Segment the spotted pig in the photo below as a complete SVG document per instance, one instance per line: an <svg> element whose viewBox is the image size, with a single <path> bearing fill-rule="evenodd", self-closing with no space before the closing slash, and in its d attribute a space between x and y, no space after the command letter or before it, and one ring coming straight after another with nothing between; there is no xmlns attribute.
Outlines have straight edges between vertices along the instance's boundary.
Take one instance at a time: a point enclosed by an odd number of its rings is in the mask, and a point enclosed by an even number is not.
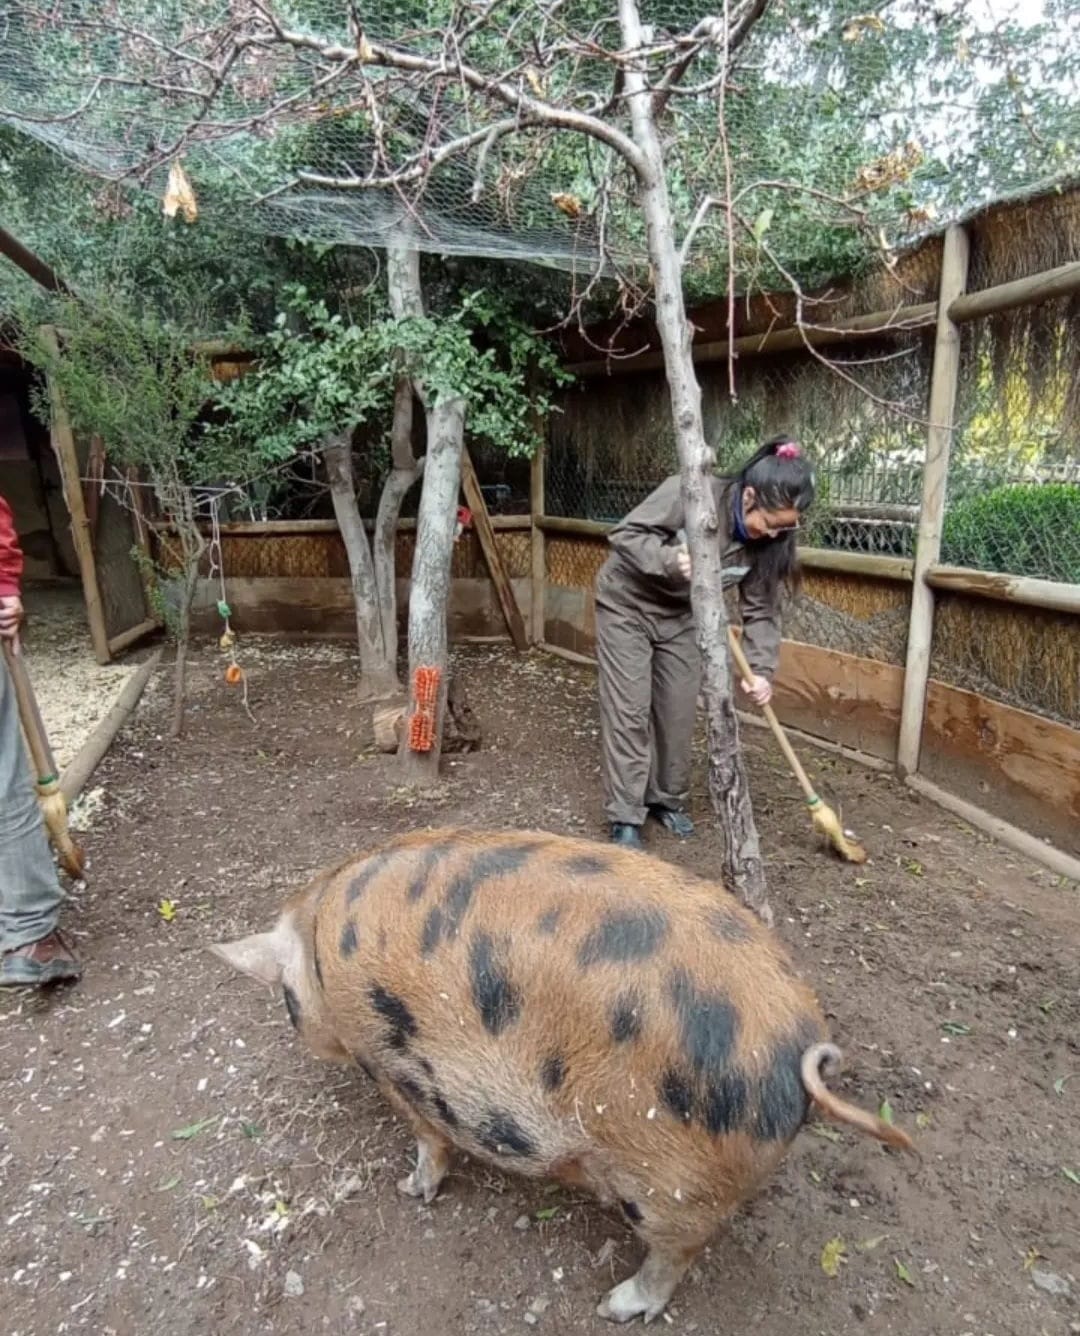
<svg viewBox="0 0 1080 1336"><path fill-rule="evenodd" d="M645 854L537 832L485 833L448 829L407 835L323 873L288 900L273 930L213 947L227 962L281 991L290 1018L305 1042L324 1060L358 1064L417 1133L417 1167L397 1186L428 1203L436 1197L455 1148L507 1170L584 1189L617 1208L648 1246L641 1270L610 1291L598 1311L616 1322L660 1315L685 1271L719 1226L777 1167L811 1106L894 1147L912 1148L906 1133L830 1094L823 1082L841 1056L828 1039L822 1010L775 937L722 887Z"/></svg>

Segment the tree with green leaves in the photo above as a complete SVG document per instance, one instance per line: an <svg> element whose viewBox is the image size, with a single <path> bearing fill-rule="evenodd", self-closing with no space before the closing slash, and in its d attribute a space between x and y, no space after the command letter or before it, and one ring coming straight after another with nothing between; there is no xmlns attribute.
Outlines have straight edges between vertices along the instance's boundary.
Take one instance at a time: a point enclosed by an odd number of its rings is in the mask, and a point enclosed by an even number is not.
<svg viewBox="0 0 1080 1336"><path fill-rule="evenodd" d="M261 471L267 462L257 439L223 459L215 441L200 430L199 420L214 391L208 360L193 350L191 325L178 325L148 313L134 314L117 295L110 300L101 295L95 304L67 299L51 307L59 332L58 339L49 336L39 324L40 306L23 311L18 339L20 355L45 373L33 407L43 421L51 420L55 399L62 403L75 433L102 438L115 470L137 474L135 485L150 485L156 510L157 575L163 594L160 608L177 642L173 734L179 737L183 724L185 668L190 635L191 612L206 544L202 526L207 516L199 491L212 485L225 470L244 479Z"/></svg>

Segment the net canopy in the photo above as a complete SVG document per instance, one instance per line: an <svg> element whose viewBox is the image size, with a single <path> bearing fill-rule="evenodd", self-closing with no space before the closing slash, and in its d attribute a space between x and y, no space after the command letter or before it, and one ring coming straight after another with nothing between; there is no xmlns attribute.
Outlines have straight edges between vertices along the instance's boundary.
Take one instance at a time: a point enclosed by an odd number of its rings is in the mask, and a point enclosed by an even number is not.
<svg viewBox="0 0 1080 1336"><path fill-rule="evenodd" d="M711 9L701 0L639 0L646 38L638 51L624 50L616 5L590 0L381 0L366 5L321 0L0 0L0 123L34 137L93 175L163 193L171 166L179 161L204 214L216 209L250 232L377 248L404 226L422 251L533 261L578 273L641 272L646 243L625 148L630 134L624 70L642 68L653 91L677 233L685 251L688 288L699 292L811 283L856 270L875 251L883 254L993 200L1037 192L1080 177L1080 10L1070 0L889 0L868 10L855 0L731 0Z"/></svg>

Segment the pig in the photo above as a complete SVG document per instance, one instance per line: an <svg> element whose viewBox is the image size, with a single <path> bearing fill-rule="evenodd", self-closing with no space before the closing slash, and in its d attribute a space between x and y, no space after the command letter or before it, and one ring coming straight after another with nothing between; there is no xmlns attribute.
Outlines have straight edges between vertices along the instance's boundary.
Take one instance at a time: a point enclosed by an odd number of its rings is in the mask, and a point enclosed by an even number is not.
<svg viewBox="0 0 1080 1336"><path fill-rule="evenodd" d="M457 1149L501 1169L586 1190L621 1213L648 1248L639 1271L610 1290L597 1311L615 1323L660 1316L691 1262L723 1223L777 1168L812 1107L895 1148L914 1149L906 1132L830 1093L824 1082L841 1061L817 1001L775 936L721 886L645 853L537 831L484 832L444 829L404 835L321 873L287 900L273 929L211 948L230 965L280 991L290 1020L307 1046L323 1060L359 1066L416 1133L416 1168L396 1185L402 1193L432 1203Z"/></svg>

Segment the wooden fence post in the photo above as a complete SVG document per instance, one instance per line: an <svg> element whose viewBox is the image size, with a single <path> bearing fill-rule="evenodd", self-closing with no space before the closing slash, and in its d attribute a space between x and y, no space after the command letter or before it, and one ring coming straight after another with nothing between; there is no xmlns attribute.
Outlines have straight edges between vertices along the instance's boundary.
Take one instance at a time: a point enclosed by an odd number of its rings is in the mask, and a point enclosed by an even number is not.
<svg viewBox="0 0 1080 1336"><path fill-rule="evenodd" d="M60 473L63 493L68 510L72 537L81 573L88 624L95 656L99 664L109 664L111 658L91 536L89 519L87 515L74 436L55 378L46 377L52 412L51 438ZM56 329L44 325L40 331L43 341L55 356L61 355Z"/></svg>
<svg viewBox="0 0 1080 1336"><path fill-rule="evenodd" d="M905 672L896 766L904 778L918 771L929 672L934 618L934 593L926 578L929 568L939 561L960 363L960 334L957 324L950 317L949 308L966 289L970 242L964 228L954 224L945 234L940 278L936 335L933 359L920 514L917 531Z"/></svg>
<svg viewBox="0 0 1080 1336"><path fill-rule="evenodd" d="M543 435L531 461L530 490L531 548L531 640L534 645L543 644L545 639L545 602L546 572L545 534L541 524L544 513L544 473L546 442Z"/></svg>

